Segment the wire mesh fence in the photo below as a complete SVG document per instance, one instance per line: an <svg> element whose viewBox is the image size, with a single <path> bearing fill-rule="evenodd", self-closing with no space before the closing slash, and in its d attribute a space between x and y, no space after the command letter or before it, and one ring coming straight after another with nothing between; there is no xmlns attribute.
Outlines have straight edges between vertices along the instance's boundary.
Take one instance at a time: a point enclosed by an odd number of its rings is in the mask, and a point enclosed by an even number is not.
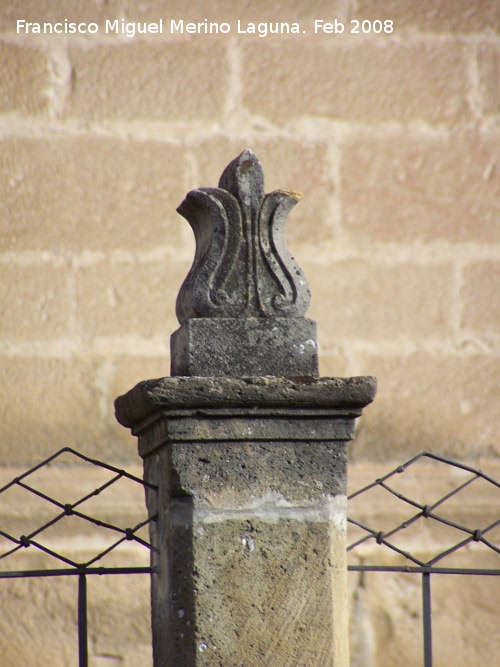
<svg viewBox="0 0 500 667"><path fill-rule="evenodd" d="M350 559L349 570L355 572L412 573L422 575L423 663L425 667L433 667L431 575L459 575L500 576L500 483L480 470L444 457L424 451L405 463L360 489L349 496L349 544L347 549ZM426 470L421 470L421 479L414 475L406 487L402 479L409 470L429 460L460 473L448 476L445 493L439 488L434 490L434 499L417 497L429 491L422 482ZM357 498L363 498L365 507L381 506L389 508L376 524L369 525L370 520L356 515L356 502ZM470 515L472 493L477 498L487 499L476 517ZM480 567L481 556L485 553L499 557L496 567ZM478 566L470 567L471 546L482 548L482 553L476 548L472 555ZM425 535L431 535L434 526L439 539L426 540ZM433 525L425 533L421 530L423 522ZM471 518L479 520L479 524L467 525ZM465 555L466 566L460 562L460 556ZM387 553L396 564L388 564Z"/></svg>
<svg viewBox="0 0 500 667"><path fill-rule="evenodd" d="M155 490L154 486L126 471L84 455L67 446L0 488L0 502L11 510L3 513L4 524L0 528L0 579L78 576L78 650L80 667L88 667L87 576L92 575L122 575L150 573L154 570L144 564L121 566L108 563L110 555L118 553L124 544L132 542L149 555L154 548L147 539L147 529L156 516L147 517L131 525L111 521L108 517L115 502L110 491L123 483ZM44 567L12 569L10 564L18 565L25 550L43 555ZM82 477L87 479L88 491L81 495L81 485L68 480L67 469L75 476L75 465L86 465ZM74 540L61 538L76 535L83 541L82 561L69 556L74 552ZM58 470L57 466L65 466L62 477L67 483L58 486L54 481ZM110 495L109 504L95 504L95 498ZM89 467L99 470L98 483L95 487L96 475L89 474ZM32 511L32 498L37 500L36 512ZM92 539L87 539L89 526L92 528ZM138 512L145 515L146 511L144 505ZM40 473L46 469L50 470L48 476Z"/></svg>
<svg viewBox="0 0 500 667"><path fill-rule="evenodd" d="M135 502L133 513L121 507L117 518L113 489L127 483L131 497L138 489L155 491L155 487L126 471L84 455L70 448L65 448L5 484L0 490L0 502L3 508L0 529L0 579L63 577L78 577L77 604L79 667L88 666L87 577L91 575L119 575L153 573L149 557L154 548L149 541L149 525L157 516L146 516L145 503ZM353 572L411 573L421 575L424 667L431 667L433 663L431 577L435 575L468 575L491 576L500 575L500 483L476 468L426 451L349 495L348 569ZM419 475L411 473L428 461L458 473L447 477L445 491L439 486L431 489L419 482ZM125 545L137 546L137 564L119 565L112 559ZM36 553L42 558L42 566L17 568L23 555ZM75 558L74 541L62 539L75 533L83 539L83 550ZM439 540L432 536L427 542L422 536L421 525L437 527ZM496 566L481 566L480 550L498 558ZM386 508L379 515L356 508L360 498L368 508ZM477 506L479 497L480 510L471 516L472 496ZM78 466L83 466L78 484L72 479ZM32 500L37 502L37 512L32 511ZM85 539L90 526L93 539ZM460 562L460 554L466 554L465 564ZM109 503L95 501L109 496ZM475 567L470 566L471 548Z"/></svg>

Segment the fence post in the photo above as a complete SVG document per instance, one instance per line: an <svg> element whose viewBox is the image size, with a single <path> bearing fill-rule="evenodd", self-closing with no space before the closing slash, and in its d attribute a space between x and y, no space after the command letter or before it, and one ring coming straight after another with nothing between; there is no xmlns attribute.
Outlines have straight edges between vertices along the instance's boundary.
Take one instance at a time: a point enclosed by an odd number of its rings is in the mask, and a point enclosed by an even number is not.
<svg viewBox="0 0 500 667"><path fill-rule="evenodd" d="M142 382L116 401L117 420L137 435L147 481L159 486L159 494L147 493L148 507L160 517L152 529L152 541L160 552L152 558L159 571L151 576L154 667L302 665L309 667L348 667L347 577L345 548L347 444L354 436L354 420L375 396L375 378L319 378L315 322L305 318L310 296L306 279L284 243L285 217L300 195L280 190L264 196L263 170L254 154L247 150L227 166L217 187L192 190L178 209L193 227L197 245L194 263L180 291L176 308L181 327L172 335L171 377Z"/></svg>
<svg viewBox="0 0 500 667"><path fill-rule="evenodd" d="M431 572L424 572L422 575L422 587L423 621L424 662L424 667L432 667L433 662L432 643L432 613L431 590Z"/></svg>
<svg viewBox="0 0 500 667"><path fill-rule="evenodd" d="M78 630L79 652L79 667L88 667L88 640L87 617L87 583L85 573L80 573L78 576Z"/></svg>

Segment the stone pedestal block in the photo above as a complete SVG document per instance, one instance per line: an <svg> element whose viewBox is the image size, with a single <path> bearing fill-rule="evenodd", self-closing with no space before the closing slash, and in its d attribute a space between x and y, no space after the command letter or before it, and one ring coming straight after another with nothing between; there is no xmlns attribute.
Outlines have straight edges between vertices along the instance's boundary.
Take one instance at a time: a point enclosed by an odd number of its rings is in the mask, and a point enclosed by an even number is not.
<svg viewBox="0 0 500 667"><path fill-rule="evenodd" d="M141 383L116 402L117 419L139 437L139 451L144 460L145 479L158 487L158 492L147 491L149 511L159 515L151 537L159 552L152 558L159 571L152 575L152 610L154 667L348 667L348 644L345 545L347 442L353 438L355 419L376 394L374 378L243 378L171 377Z"/></svg>
<svg viewBox="0 0 500 667"><path fill-rule="evenodd" d="M304 318L254 318L196 318L186 321L171 337L171 374L175 376L213 376L242 377L250 375L295 376L318 375L317 325L315 321Z"/></svg>

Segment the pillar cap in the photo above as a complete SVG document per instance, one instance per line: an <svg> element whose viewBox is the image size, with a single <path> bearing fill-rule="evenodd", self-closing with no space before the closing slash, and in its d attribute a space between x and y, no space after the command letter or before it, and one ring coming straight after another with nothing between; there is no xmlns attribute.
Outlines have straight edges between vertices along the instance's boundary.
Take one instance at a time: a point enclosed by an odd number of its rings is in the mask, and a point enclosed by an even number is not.
<svg viewBox="0 0 500 667"><path fill-rule="evenodd" d="M174 409L213 408L239 408L246 407L265 408L269 407L299 409L361 409L373 401L377 387L376 378L369 376L342 378L331 377L317 378L311 376L293 377L276 377L272 376L233 378L232 377L166 377L141 382L124 395L118 397L115 402L115 414L118 421L123 426L133 428L156 413Z"/></svg>

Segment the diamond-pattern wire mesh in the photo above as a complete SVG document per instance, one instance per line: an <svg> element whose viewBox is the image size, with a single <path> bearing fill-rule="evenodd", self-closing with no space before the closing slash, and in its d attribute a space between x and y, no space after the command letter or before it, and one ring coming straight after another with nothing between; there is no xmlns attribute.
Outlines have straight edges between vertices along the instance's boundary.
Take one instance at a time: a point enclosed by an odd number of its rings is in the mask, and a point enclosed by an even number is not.
<svg viewBox="0 0 500 667"><path fill-rule="evenodd" d="M10 489L21 489L56 511L49 519L20 536L0 527L0 541L9 546L5 549L0 548L0 578L17 577L79 575L78 607L79 667L88 667L86 574L128 574L153 571L152 567L91 567L127 541L133 541L149 552L155 548L137 533L157 517L150 516L131 527L124 527L101 519L84 509L85 505L123 479L154 491L155 487L123 470L86 456L70 448L63 448L52 456L13 480L0 489L0 502ZM500 527L500 519L496 518L485 525L467 526L463 523L449 518L444 510L455 499L462 498L468 489L480 483L486 484L488 497L495 492L500 500L500 483L477 469L428 452L422 453L349 496L351 501L374 490L381 491L411 510L410 515L401 522L385 530L368 526L366 522L350 517L347 522L363 533L347 547L348 553L355 554L372 542L384 548L414 565L395 566L358 564L349 566L349 570L365 570L421 572L423 579L424 667L432 667L432 645L430 573L448 573L498 575L500 569L469 569L443 568L434 566L471 544L483 545L490 552L500 556L500 547L492 537L496 528ZM79 461L110 472L112 476L72 502L63 502L37 487L36 473L64 456L76 457ZM397 489L396 479L425 458L470 475L463 481L454 485L451 490L428 503L423 503ZM111 543L82 562L78 562L43 544L44 537L54 527L74 517L102 532L114 535ZM430 521L458 532L461 538L426 561L408 549L403 549L395 543L396 538L420 521ZM1 565L10 556L30 546L70 567L47 570L2 571ZM497 509L493 504L495 516L499 516ZM22 515L20 502L17 507Z"/></svg>
<svg viewBox="0 0 500 667"><path fill-rule="evenodd" d="M482 526L467 526L446 516L446 506L463 496L466 490L479 483L488 484L487 494L495 494L500 508L500 483L481 471L472 467L432 453L424 451L382 477L353 493L347 499L352 502L356 498L375 489L382 489L387 495L387 501L391 495L396 502L406 504L410 509L410 515L401 522L385 530L368 525L364 522L350 516L347 520L351 525L356 527L363 534L348 545L347 550L352 556L358 553L371 542L386 548L413 564L400 567L380 566L373 565L349 566L349 569L369 569L378 568L388 570L396 569L437 571L436 563L442 564L447 558L463 549L468 545L475 543L483 545L489 551L500 555L500 539L497 544L492 537L496 528L500 527L500 517ZM432 460L471 475L429 504L424 504L395 489L396 478L424 459ZM438 523L457 532L458 540L425 560L414 552L400 547L396 542L411 526L422 520ZM496 516L500 515L498 510Z"/></svg>
<svg viewBox="0 0 500 667"><path fill-rule="evenodd" d="M148 551L156 550L148 541L139 535L140 530L156 519L156 516L148 517L131 527L123 527L97 517L85 510L85 503L89 506L95 497L106 493L121 480L125 479L135 484L155 490L154 486L123 470L84 455L73 449L66 447L11 481L0 489L0 503L5 494L14 488L23 490L36 497L47 512L52 515L48 520L22 535L14 534L0 526L0 536L4 548L0 548L0 570L8 557L28 547L37 549L67 566L81 572L91 573L92 566L116 549L126 541L133 541ZM35 478L37 472L46 467L60 462L62 458L68 459L68 455L75 464L84 462L94 467L108 471L113 474L95 488L72 502L63 502L37 487ZM78 562L58 551L44 544L44 538L51 529L67 521L69 517L76 518L87 524L92 525L101 535L105 535L106 547L96 551L83 562ZM114 568L99 567L100 573L125 573L135 571L151 571L151 568L138 567ZM14 572L0 571L0 578L13 576ZM28 573L33 575L43 576L45 570L39 570ZM75 469L68 468L72 475ZM22 516L22 507L18 508ZM25 577L28 572L22 572Z"/></svg>

